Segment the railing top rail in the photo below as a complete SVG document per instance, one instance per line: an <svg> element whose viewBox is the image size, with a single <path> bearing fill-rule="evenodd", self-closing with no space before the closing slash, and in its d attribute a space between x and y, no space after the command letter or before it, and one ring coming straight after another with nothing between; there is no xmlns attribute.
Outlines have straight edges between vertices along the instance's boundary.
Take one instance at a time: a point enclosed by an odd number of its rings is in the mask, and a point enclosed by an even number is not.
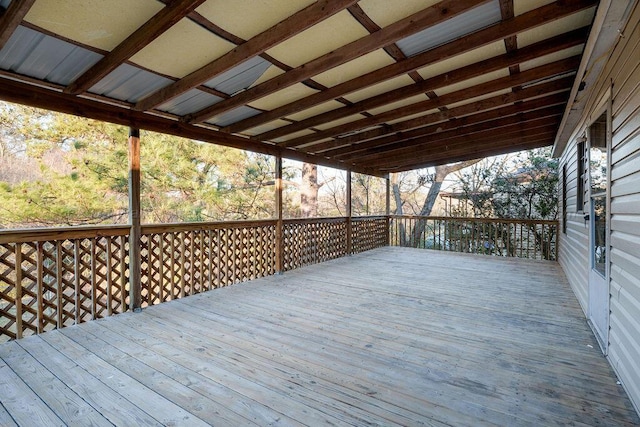
<svg viewBox="0 0 640 427"><path fill-rule="evenodd" d="M169 232L174 232L200 230L209 230L227 228L265 227L264 226L276 225L276 219L266 219L264 220L243 220L227 221L205 222L176 223L158 224L145 224L141 226L141 234L151 234Z"/></svg>
<svg viewBox="0 0 640 427"><path fill-rule="evenodd" d="M369 216L356 216L352 217L352 221L356 222L358 221L377 220L386 220L388 216L384 215L373 215Z"/></svg>
<svg viewBox="0 0 640 427"><path fill-rule="evenodd" d="M109 236L121 236L128 235L130 230L130 225L102 225L98 226L81 226L22 229L0 230L0 244L11 243L19 243L41 241L63 240L68 239L89 238Z"/></svg>
<svg viewBox="0 0 640 427"><path fill-rule="evenodd" d="M56 227L0 230L0 244L58 240L101 237L106 236L124 236L129 234L131 225L125 224L118 225L107 225L85 226ZM270 226L276 224L276 219L265 219L263 220L246 220L203 222L152 224L145 224L141 226L141 234L151 234L158 233L214 229ZM347 217L321 217L319 218L295 218L283 219L284 223L293 224L297 223L302 224L315 223L335 223L346 222ZM382 219L387 219L383 214L376 216L365 216L353 217L352 221L360 221Z"/></svg>
<svg viewBox="0 0 640 427"><path fill-rule="evenodd" d="M465 221L474 222L497 223L508 223L541 224L557 225L560 221L556 220L530 219L506 218L489 218L467 217L437 216L400 215L390 215L390 218L411 219L436 220L447 221Z"/></svg>
<svg viewBox="0 0 640 427"><path fill-rule="evenodd" d="M317 217L313 218L293 218L283 219L283 223L288 224L294 224L299 223L297 224L320 223L339 223L347 221L347 217Z"/></svg>

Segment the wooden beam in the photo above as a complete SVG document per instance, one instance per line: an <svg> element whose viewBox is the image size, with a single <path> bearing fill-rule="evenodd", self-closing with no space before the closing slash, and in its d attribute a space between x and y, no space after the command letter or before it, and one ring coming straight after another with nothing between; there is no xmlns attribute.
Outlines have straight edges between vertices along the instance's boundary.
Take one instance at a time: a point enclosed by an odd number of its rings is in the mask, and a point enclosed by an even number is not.
<svg viewBox="0 0 640 427"><path fill-rule="evenodd" d="M549 139L553 139L553 133L550 132L545 134L533 135L524 139L520 138L515 138L490 146L478 145L471 149L451 151L444 153L437 153L424 156L417 156L412 159L406 159L393 163L388 163L381 168L389 173L410 170L441 164L450 164L466 160L476 159L534 148L549 146Z"/></svg>
<svg viewBox="0 0 640 427"><path fill-rule="evenodd" d="M450 127L442 125L442 132L431 128L429 134L412 136L395 143L385 145L381 145L342 157L347 162L352 161L356 158L360 161L377 155L392 156L397 152L408 149L416 150L425 145L429 145L433 143L444 144L450 139L454 139L458 137L465 137L471 140L475 139L475 134L487 131L493 131L497 133L515 126L523 126L535 123L541 123L562 114L564 107L561 103L553 106L526 112L522 112L504 117L499 117L473 124L457 126L453 123Z"/></svg>
<svg viewBox="0 0 640 427"><path fill-rule="evenodd" d="M352 173L349 168L346 172L346 216L347 220L346 229L346 252L348 256L352 254L352 194Z"/></svg>
<svg viewBox="0 0 640 427"><path fill-rule="evenodd" d="M24 17L28 12L36 0L22 0L24 1L15 0L10 3L8 7L0 16L0 50L1 50L22 21Z"/></svg>
<svg viewBox="0 0 640 427"><path fill-rule="evenodd" d="M350 166L321 156L316 156L294 150L286 149L270 144L261 143L237 136L224 133L205 127L191 125L164 117L136 111L86 98L79 97L8 79L2 79L0 86L0 99L7 101L98 120L182 137L270 155L281 155L286 158L341 169L345 169ZM385 174L369 168L355 167L357 172L381 177Z"/></svg>
<svg viewBox="0 0 640 427"><path fill-rule="evenodd" d="M202 122L211 117L245 104L297 83L363 55L385 46L425 28L448 20L489 0L468 0L464 2L453 0L442 0L441 2L394 23L373 34L359 39L289 71L251 88L229 99L203 109L189 116L187 120L192 123Z"/></svg>
<svg viewBox="0 0 640 427"><path fill-rule="evenodd" d="M516 138L491 147L479 147L472 150L462 151L458 153L448 152L439 155L435 155L422 159L416 159L398 164L392 167L384 168L391 172L399 172L452 163L503 154L543 147L550 145L549 139L553 139L555 132L551 132L545 134L535 135L522 139Z"/></svg>
<svg viewBox="0 0 640 427"><path fill-rule="evenodd" d="M451 138L440 140L427 140L423 142L417 141L414 147L408 147L389 153L380 153L368 156L364 156L354 160L353 164L366 163L382 169L386 165L396 162L413 161L426 156L445 155L452 152L465 151L471 151L477 146L483 144L493 144L498 146L500 142L507 139L511 141L530 137L541 134L551 134L557 130L560 116L556 116L555 120L551 118L546 118L525 123L518 123L506 126L498 130L494 129L487 129L472 135L459 135Z"/></svg>
<svg viewBox="0 0 640 427"><path fill-rule="evenodd" d="M589 33L589 27L583 27L528 46L513 53L509 53L443 73L415 84L390 91L347 106L338 108L255 136L251 139L266 141L277 138L315 126L405 99L409 98L415 95L458 83L484 74L503 69L508 67L584 43Z"/></svg>
<svg viewBox="0 0 640 427"><path fill-rule="evenodd" d="M501 78L469 88L456 91L437 98L419 102L370 117L334 127L312 134L292 139L278 145L284 147L312 146L314 142L327 138L369 127L439 107L506 89L536 81L571 72L577 68L580 60L580 55L533 68L527 71Z"/></svg>
<svg viewBox="0 0 640 427"><path fill-rule="evenodd" d="M131 227L129 238L129 274L130 292L129 299L130 309L134 311L139 311L141 307L141 229L140 192L140 129L130 128L128 142L129 174L128 180L129 196L129 223Z"/></svg>
<svg viewBox="0 0 640 427"><path fill-rule="evenodd" d="M65 93L76 95L86 91L121 64L146 46L195 9L206 0L185 0L171 2L145 23L88 70L79 77L65 89Z"/></svg>
<svg viewBox="0 0 640 427"><path fill-rule="evenodd" d="M437 123L474 113L496 108L508 104L554 93L569 91L574 79L573 77L567 77L527 87L519 91L492 97L435 113L411 119L358 133L353 135L345 136L317 145L321 147L339 147L356 144L395 133L425 126L430 124ZM322 154L329 156L328 152Z"/></svg>
<svg viewBox="0 0 640 427"><path fill-rule="evenodd" d="M499 0L502 20L506 20L514 18L514 7L513 0ZM504 39L504 43L507 53L515 52L518 48L517 43L517 36L513 35ZM509 67L510 74L514 74L520 71L519 64L515 64Z"/></svg>
<svg viewBox="0 0 640 427"><path fill-rule="evenodd" d="M135 106L135 110L147 110L162 104L234 67L251 58L260 54L279 43L290 38L329 17L354 4L358 0L320 0L301 10L235 48L224 55L168 86L163 88L141 100Z"/></svg>
<svg viewBox="0 0 640 427"><path fill-rule="evenodd" d="M342 83L323 91L230 125L222 129L224 132L236 133L306 109L322 103L410 72L452 57L492 43L567 16L593 6L598 3L594 0L570 0L555 2L530 11L507 21L501 22L422 53Z"/></svg>
<svg viewBox="0 0 640 427"><path fill-rule="evenodd" d="M567 100L568 91L520 103L465 116L461 118L455 118L445 122L414 129L406 132L400 132L362 143L322 152L323 155L347 161L351 157L360 155L359 153L371 149L376 149L396 143L403 143L406 141L429 135L439 135L443 132L458 129L464 131L470 126L492 120L503 119L517 114L521 114L532 111L538 111L546 107L555 106L560 106L563 108Z"/></svg>

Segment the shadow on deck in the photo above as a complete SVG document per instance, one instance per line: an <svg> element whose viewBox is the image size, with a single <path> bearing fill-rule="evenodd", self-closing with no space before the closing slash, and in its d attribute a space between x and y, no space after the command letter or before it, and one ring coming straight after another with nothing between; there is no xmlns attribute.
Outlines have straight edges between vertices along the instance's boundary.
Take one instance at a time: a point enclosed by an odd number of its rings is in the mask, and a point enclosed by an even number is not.
<svg viewBox="0 0 640 427"><path fill-rule="evenodd" d="M634 425L640 421L601 352L557 263L387 247L150 307L137 314L127 313L1 344L0 349L0 425L160 425L506 425Z"/></svg>

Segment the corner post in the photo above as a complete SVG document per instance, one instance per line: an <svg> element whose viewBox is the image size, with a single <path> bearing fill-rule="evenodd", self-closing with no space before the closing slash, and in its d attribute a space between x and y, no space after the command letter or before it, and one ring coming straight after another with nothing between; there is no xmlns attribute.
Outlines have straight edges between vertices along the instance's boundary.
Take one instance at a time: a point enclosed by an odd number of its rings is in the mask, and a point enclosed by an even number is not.
<svg viewBox="0 0 640 427"><path fill-rule="evenodd" d="M276 220L275 241L275 260L276 264L275 266L276 274L282 274L284 271L284 259L283 224L283 200L282 202L283 194L282 169L282 155L276 156L275 173L275 211Z"/></svg>
<svg viewBox="0 0 640 427"><path fill-rule="evenodd" d="M128 141L129 165L129 175L128 179L129 193L129 223L131 227L129 239L129 264L130 296L130 309L133 311L139 311L141 307L141 228L140 224L141 220L140 211L140 130L135 128L130 128Z"/></svg>
<svg viewBox="0 0 640 427"><path fill-rule="evenodd" d="M347 219L346 224L346 250L348 257L353 253L352 234L352 174L351 170L347 170L346 177L346 215Z"/></svg>

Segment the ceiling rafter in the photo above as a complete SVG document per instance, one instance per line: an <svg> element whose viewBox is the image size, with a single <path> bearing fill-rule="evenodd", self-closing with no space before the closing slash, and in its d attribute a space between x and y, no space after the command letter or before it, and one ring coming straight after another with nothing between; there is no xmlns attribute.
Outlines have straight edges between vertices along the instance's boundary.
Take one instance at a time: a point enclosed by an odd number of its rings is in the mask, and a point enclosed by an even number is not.
<svg viewBox="0 0 640 427"><path fill-rule="evenodd" d="M401 143L410 139L433 134L437 134L441 132L471 125L540 109L550 106L564 105L567 100L567 91L521 102L472 114L438 123L414 129L409 131L399 132L384 137L358 144L345 146L328 150L316 148L316 151L323 155L342 160L348 160L349 158L361 155L364 151L378 147L387 146L394 143Z"/></svg>
<svg viewBox="0 0 640 427"><path fill-rule="evenodd" d="M217 144L234 148L272 155L278 155L295 160L304 161L341 169L349 167L342 162L293 150L285 150L274 145L258 143L242 137L226 134L203 127L193 126L165 117L127 109L95 100L55 91L12 80L5 80L0 87L0 98L6 101L29 105L35 107L141 129ZM351 167L354 171L375 176L384 176L384 174L369 168Z"/></svg>
<svg viewBox="0 0 640 427"><path fill-rule="evenodd" d="M366 140L374 144L376 139L396 133L418 128L475 113L496 108L509 104L551 94L569 92L573 81L573 77L566 77L546 83L539 84L525 88L519 91L495 96L435 113L426 115L358 133L318 144L315 148L323 151L330 148L358 145L363 144ZM324 153L325 156L331 153Z"/></svg>
<svg viewBox="0 0 640 427"><path fill-rule="evenodd" d="M418 113L449 104L463 101L469 98L486 95L491 93L540 80L575 71L579 65L580 57L575 56L548 64L533 68L515 75L511 75L468 88L459 90L436 98L416 103L376 115L372 117L351 122L343 125L335 126L317 133L292 139L278 145L286 148L312 145L316 141L355 131Z"/></svg>
<svg viewBox="0 0 640 427"><path fill-rule="evenodd" d="M500 7L502 19L505 20L512 19L514 16L514 7L513 0L500 0ZM517 42L517 35L513 35L504 39L504 43L507 53L517 51L518 47ZM510 73L513 74L519 72L519 67L517 64L510 67Z"/></svg>
<svg viewBox="0 0 640 427"><path fill-rule="evenodd" d="M147 110L166 102L232 68L238 64L263 53L270 48L283 41L288 39L335 14L357 2L357 0L319 0L254 37L215 60L175 82L161 89L136 103L134 109L139 110Z"/></svg>
<svg viewBox="0 0 640 427"><path fill-rule="evenodd" d="M76 95L86 91L101 79L169 29L206 0L186 0L184 1L175 1L166 6L157 13L105 56L79 77L65 89L65 93Z"/></svg>
<svg viewBox="0 0 640 427"><path fill-rule="evenodd" d="M470 0L463 2L452 0L443 0L438 3L390 25L377 32L350 43L285 73L240 93L229 99L205 108L188 116L187 121L191 123L197 123L255 100L287 87L330 69L410 35L421 29L446 21L489 0Z"/></svg>
<svg viewBox="0 0 640 427"><path fill-rule="evenodd" d="M463 123L454 127L443 125L440 130L431 128L428 134L412 136L408 136L400 141L367 149L351 156L341 156L341 160L349 162L355 159L367 161L372 156L387 155L393 152L415 150L425 145L436 143L443 143L450 139L454 139L461 136L465 136L472 140L475 138L474 134L479 134L486 131L494 131L499 132L503 129L507 129L516 126L525 126L531 123L542 123L549 124L548 118L561 115L563 111L563 105L558 104L527 111L520 111L504 117L494 117L489 120L484 120L467 124Z"/></svg>
<svg viewBox="0 0 640 427"><path fill-rule="evenodd" d="M518 123L504 127L498 130L490 129L479 132L472 137L467 135L457 136L446 140L428 141L422 144L418 143L413 147L397 150L392 157L395 162L413 162L421 158L437 156L446 153L450 154L459 149L468 151L470 142L474 146L487 144L488 148L497 146L506 139L532 137L542 134L547 135L553 138L558 126L557 121L552 121L547 118L522 123ZM387 152L360 158L352 164L366 164L376 168L383 166L389 161L390 153Z"/></svg>
<svg viewBox="0 0 640 427"><path fill-rule="evenodd" d="M497 154L502 154L507 152L523 150L522 146L536 143L538 147L549 146L548 140L557 132L553 126L545 126L544 128L532 129L521 129L495 138L485 135L480 139L474 140L471 148L467 142L461 141L448 147L438 147L432 150L426 150L422 153L417 153L412 156L406 156L402 158L394 158L394 163L384 162L379 164L381 170L389 171L400 168L404 170L412 169L428 162L441 163L444 158L447 163L458 161L462 157L469 159L480 158L485 156L488 151Z"/></svg>
<svg viewBox="0 0 640 427"><path fill-rule="evenodd" d="M531 45L512 53L508 53L459 68L422 81L410 86L405 86L353 104L349 106L339 108L254 136L253 139L268 141L286 135L314 126L364 111L408 98L415 95L450 85L491 72L505 68L577 45L583 44L588 34L588 28L580 28Z"/></svg>
<svg viewBox="0 0 640 427"><path fill-rule="evenodd" d="M0 50L4 46L30 9L36 0L25 0L23 1L12 1L9 5L7 9L2 11L0 15Z"/></svg>
<svg viewBox="0 0 640 427"><path fill-rule="evenodd" d="M356 4L349 7L348 10L351 14L369 33L373 33L382 29L382 28L373 21L358 4ZM400 48L394 43L384 47L383 50L396 61L401 61L407 58ZM422 80L422 77L417 72L413 71L407 74L415 81L418 82Z"/></svg>
<svg viewBox="0 0 640 427"><path fill-rule="evenodd" d="M65 26L90 22L91 11L77 7L69 0L68 9L48 10L45 0L31 0L33 14L22 0L7 1L12 11L0 9L0 39L6 44L0 55L0 98L97 119L283 157L382 176L388 172L534 146L550 145L554 140L570 90L575 84L580 49L589 36L587 28L594 16L598 0L554 0L516 16L517 0L489 0L425 2L412 11L393 11L406 18L378 17L380 12L357 0L309 0L302 10L285 1L269 13L273 23L267 30L257 29L245 40L237 35L253 19L262 19L261 11L244 20L241 7L227 10L236 15L224 23L224 29L198 12L196 4L218 0L160 0L162 9L142 27L134 28L119 38L124 41L111 52L86 45L96 31L113 33L118 18L100 23L95 29ZM85 72L116 53L162 13L191 4L191 11L182 10L178 16L233 44L233 49L203 67L196 65L199 51L185 49L185 67L194 62L181 79L166 75L159 61L149 61L145 67L132 63L126 54L107 74ZM351 27L333 27L332 32L354 31L367 34L352 42L344 42L328 54L310 40L311 60L301 61L291 52L295 68L266 53L309 28L319 29L319 22L340 10L351 18ZM324 85L319 74L357 65L353 60L372 51L363 69L346 72L357 77ZM258 69L237 66L256 56L262 58L262 68L277 69L275 77L243 90L257 75ZM165 17L162 41L174 46L186 43L189 35L171 31L170 19ZM208 81L223 74L230 77L222 89L207 88ZM69 91L88 76L98 81L73 94ZM303 94L294 90L293 85L310 87L314 93L295 100L284 101ZM206 110L218 118L198 121L196 116ZM118 0L127 3L144 8L146 0ZM269 96L264 108L255 108L253 101ZM159 51L160 60L172 60L171 51ZM481 24L489 15L498 23L486 27ZM419 54L404 55L404 42ZM138 40L138 48L146 46L153 37ZM437 46L421 52L432 37ZM459 13L460 19L436 25ZM486 16L473 8L483 3ZM135 68L115 68L124 63ZM469 33L467 28L482 28Z"/></svg>
<svg viewBox="0 0 640 427"><path fill-rule="evenodd" d="M197 12L195 11L187 16L194 22L223 39L239 46L247 42L248 41L227 31L213 23ZM289 71L294 68L277 60L266 52L261 52L258 56L269 62L276 67L284 71ZM311 79L308 79L301 82L303 84L311 88L319 91L326 90L326 87ZM338 98L335 100L347 105L351 103L343 98ZM197 87L205 92L208 88L202 85ZM230 95L224 94L224 96L220 96L225 99L230 97ZM166 3L169 0L160 0Z"/></svg>
<svg viewBox="0 0 640 427"><path fill-rule="evenodd" d="M400 171L424 168L435 166L444 163L454 163L462 161L477 159L491 156L544 147L549 145L548 140L554 136L556 131L535 135L527 135L517 136L504 140L497 144L493 144L486 146L480 144L474 145L473 149L459 150L453 150L438 154L421 158L415 158L411 161L396 164L395 166L385 166L380 169L389 173Z"/></svg>
<svg viewBox="0 0 640 427"><path fill-rule="evenodd" d="M344 82L320 92L230 125L223 128L223 132L236 133L315 106L348 93L354 92L401 75L506 38L517 33L535 28L591 7L596 4L596 0L568 0L548 4L508 20L496 24L422 53L371 72L357 78Z"/></svg>

